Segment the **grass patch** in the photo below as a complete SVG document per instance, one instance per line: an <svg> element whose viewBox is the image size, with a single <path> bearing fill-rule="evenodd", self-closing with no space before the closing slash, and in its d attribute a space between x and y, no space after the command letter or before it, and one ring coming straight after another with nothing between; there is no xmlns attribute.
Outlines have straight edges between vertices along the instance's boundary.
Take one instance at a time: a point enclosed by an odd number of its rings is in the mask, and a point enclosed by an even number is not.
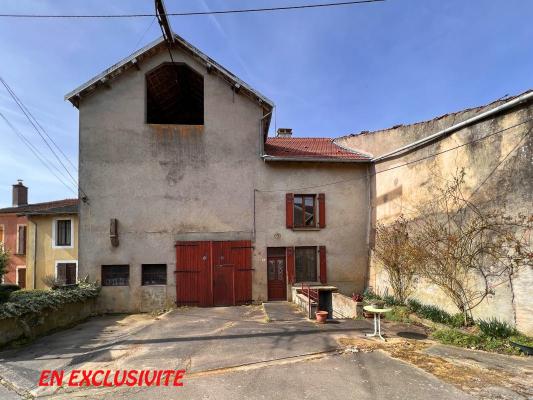
<svg viewBox="0 0 533 400"><path fill-rule="evenodd" d="M435 340L443 344L451 345L466 348L513 355L519 355L520 351L515 347L510 344L510 340L506 338L497 338L491 337L481 334L472 334L464 332L458 329L444 329L436 331L430 336Z"/></svg>

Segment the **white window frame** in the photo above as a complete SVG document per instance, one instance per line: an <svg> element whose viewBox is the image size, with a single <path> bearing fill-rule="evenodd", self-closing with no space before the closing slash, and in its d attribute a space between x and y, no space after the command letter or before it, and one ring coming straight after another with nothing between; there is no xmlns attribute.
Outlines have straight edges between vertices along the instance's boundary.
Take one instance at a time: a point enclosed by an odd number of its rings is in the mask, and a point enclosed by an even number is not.
<svg viewBox="0 0 533 400"><path fill-rule="evenodd" d="M26 269L26 285L27 283L27 272L26 265L18 265L20 266L16 266L16 271L15 282L17 286L19 283L19 275L18 273L19 269Z"/></svg>
<svg viewBox="0 0 533 400"><path fill-rule="evenodd" d="M78 279L78 260L55 260L54 271L54 279L57 280L58 276L58 272L57 268L59 263L65 264L69 263L73 263L76 264L76 275L75 279L77 283Z"/></svg>
<svg viewBox="0 0 533 400"><path fill-rule="evenodd" d="M24 249L24 253L20 253L18 252L19 248L19 227L22 226L26 227L25 231L26 235L25 241L26 239L26 244L27 246L28 236L28 231L27 224L17 224L16 231L16 246L15 250L14 255L17 255L26 256L26 249Z"/></svg>
<svg viewBox="0 0 533 400"><path fill-rule="evenodd" d="M72 218L62 217L58 217L53 219L52 234L52 248L57 249L70 249L74 248L74 243L75 239L74 234L74 219ZM56 245L56 237L57 225L57 221L62 221L64 220L70 220L71 224L71 244L68 246Z"/></svg>

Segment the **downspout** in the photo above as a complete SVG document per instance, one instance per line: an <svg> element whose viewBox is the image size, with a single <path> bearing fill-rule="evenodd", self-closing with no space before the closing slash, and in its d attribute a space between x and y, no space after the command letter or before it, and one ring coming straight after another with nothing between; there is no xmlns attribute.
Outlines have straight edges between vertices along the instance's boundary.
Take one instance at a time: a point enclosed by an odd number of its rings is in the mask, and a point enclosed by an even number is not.
<svg viewBox="0 0 533 400"><path fill-rule="evenodd" d="M33 253L34 251L33 264L33 289L36 289L36 272L37 244L37 224L35 221L31 220L30 221L34 226L34 246Z"/></svg>
<svg viewBox="0 0 533 400"><path fill-rule="evenodd" d="M506 103L492 109L479 114L464 121L430 135L405 146L399 148L375 158L372 159L373 162L380 162L392 157L398 156L417 148L440 137L482 120L493 115L507 110L521 103L526 102L533 98L533 91L522 95Z"/></svg>
<svg viewBox="0 0 533 400"><path fill-rule="evenodd" d="M268 117L272 114L273 110L266 114L261 117L259 123L259 156L262 157L264 156L264 143L265 141L263 133L263 123L264 119Z"/></svg>

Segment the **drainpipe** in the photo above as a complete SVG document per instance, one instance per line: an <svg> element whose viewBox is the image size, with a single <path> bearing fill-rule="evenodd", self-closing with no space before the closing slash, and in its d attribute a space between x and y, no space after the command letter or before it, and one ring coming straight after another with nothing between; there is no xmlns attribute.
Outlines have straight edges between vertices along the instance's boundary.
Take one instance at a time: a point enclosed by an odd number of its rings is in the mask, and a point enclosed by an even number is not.
<svg viewBox="0 0 533 400"><path fill-rule="evenodd" d="M268 117L272 114L273 110L266 114L261 117L259 123L259 156L262 157L264 156L264 144L263 127L263 123L264 119Z"/></svg>
<svg viewBox="0 0 533 400"><path fill-rule="evenodd" d="M34 251L33 264L33 289L36 289L36 272L37 244L37 224L35 221L31 220L30 221L34 226L34 246L33 253Z"/></svg>
<svg viewBox="0 0 533 400"><path fill-rule="evenodd" d="M479 114L466 120L417 141L372 159L373 162L379 162L394 157L398 156L424 145L440 137L450 133L482 120L488 117L505 111L517 105L530 100L533 99L533 90L520 96L510 101L492 109Z"/></svg>

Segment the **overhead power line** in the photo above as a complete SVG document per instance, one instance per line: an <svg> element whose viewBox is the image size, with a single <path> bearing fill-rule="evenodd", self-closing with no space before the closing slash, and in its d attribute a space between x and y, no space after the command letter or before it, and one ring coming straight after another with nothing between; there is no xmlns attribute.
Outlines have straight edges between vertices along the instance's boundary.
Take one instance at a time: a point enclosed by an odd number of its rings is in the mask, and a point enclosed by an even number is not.
<svg viewBox="0 0 533 400"><path fill-rule="evenodd" d="M37 122L33 116L30 117L29 111L25 111L28 109L17 96L1 76L0 81L5 87L9 94L35 130L36 132L43 141L55 158L60 165L67 174L79 191L83 196L82 199L87 199L87 195L80 186L76 178L75 179L64 163L50 144L45 136L46 135L54 144L66 158L64 154L50 137L43 129L44 135L39 129L40 126L42 130L42 126Z"/></svg>
<svg viewBox="0 0 533 400"><path fill-rule="evenodd" d="M167 13L166 16L194 16L209 15L234 14L269 12L307 9L333 7L348 6L369 3L385 2L387 0L357 0L355 1L334 2L313 4L307 4L288 6L252 8L242 9L220 10L190 12L181 12ZM2 13L0 18L38 18L43 19L91 18L99 18L103 19L112 18L133 18L154 17L157 15L152 13L128 14L68 14L64 15L54 14L14 14Z"/></svg>
<svg viewBox="0 0 533 400"><path fill-rule="evenodd" d="M19 138L29 149L35 156L49 171L53 176L69 190L73 192L77 197L77 192L62 179L55 171L51 167L51 166L55 167L57 171L57 167L52 163L18 130L8 119L1 111L0 116L11 129Z"/></svg>

